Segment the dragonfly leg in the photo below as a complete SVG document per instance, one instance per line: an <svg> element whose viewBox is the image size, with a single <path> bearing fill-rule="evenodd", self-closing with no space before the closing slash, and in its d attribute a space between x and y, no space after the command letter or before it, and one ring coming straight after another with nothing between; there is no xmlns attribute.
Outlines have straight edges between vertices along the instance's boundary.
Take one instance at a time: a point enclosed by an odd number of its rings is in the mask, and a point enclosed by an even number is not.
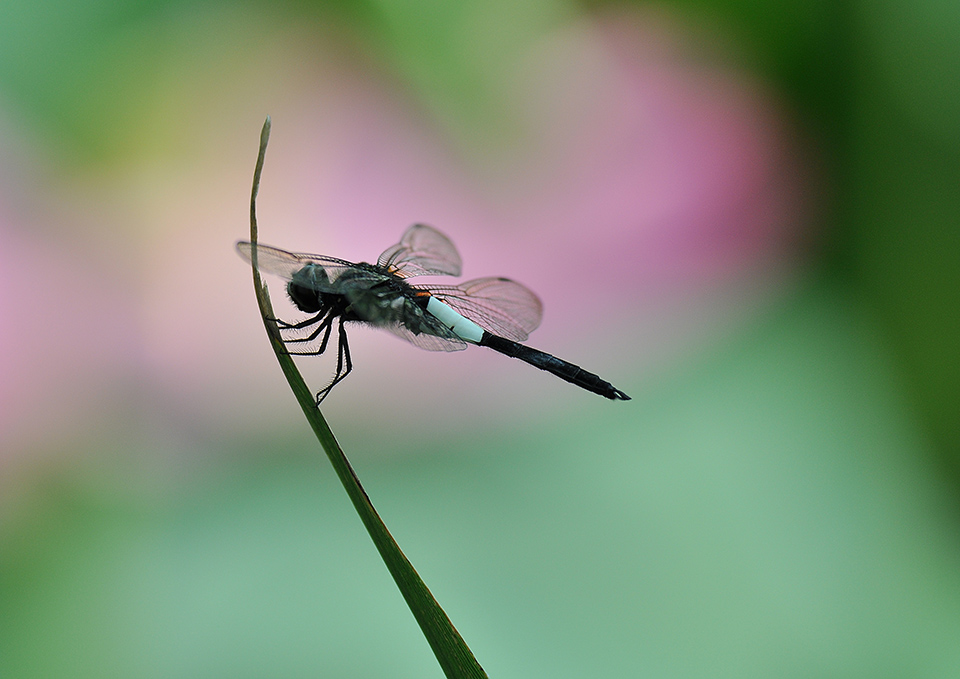
<svg viewBox="0 0 960 679"><path fill-rule="evenodd" d="M328 342L335 316L332 309L327 309L310 319L310 323L318 323L317 327L308 335L304 337L300 337L284 339L285 344L313 342L322 333L324 334L318 349L310 351L296 352L287 350L288 355L300 355L304 356L315 355L320 355L324 353Z"/></svg>
<svg viewBox="0 0 960 679"><path fill-rule="evenodd" d="M317 393L316 399L316 403L318 407L334 387L345 378L351 372L353 367L350 353L346 330L343 320L340 318L338 330L338 355L336 371L333 380L323 389ZM328 330L323 342L325 345L330 333Z"/></svg>
<svg viewBox="0 0 960 679"><path fill-rule="evenodd" d="M327 312L322 310L321 312L304 320L294 323L290 323L278 318L272 318L268 319L276 323L281 330L293 330L300 329L307 327L315 322Z"/></svg>

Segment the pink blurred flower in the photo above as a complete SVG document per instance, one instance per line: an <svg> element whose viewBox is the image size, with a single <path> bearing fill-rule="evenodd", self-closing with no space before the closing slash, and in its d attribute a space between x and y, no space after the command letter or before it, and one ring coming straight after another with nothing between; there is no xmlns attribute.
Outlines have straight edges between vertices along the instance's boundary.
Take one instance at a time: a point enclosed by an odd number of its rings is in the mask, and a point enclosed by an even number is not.
<svg viewBox="0 0 960 679"><path fill-rule="evenodd" d="M100 267L104 263L88 242L50 241L42 229L33 227L30 215L14 217L0 204L0 394L0 458L33 450L64 448L80 432L92 432L103 425L102 413L106 405L117 406L119 393L136 375L135 344L135 300L122 280L110 279Z"/></svg>
<svg viewBox="0 0 960 679"><path fill-rule="evenodd" d="M521 279L544 299L546 320L530 344L576 361L632 392L626 377L689 346L732 310L752 303L741 292L774 283L793 267L802 237L802 173L783 112L751 77L691 49L683 27L654 14L620 14L580 19L539 40L503 79L501 95L517 133L484 147L445 136L411 101L373 74L317 53L314 45L290 40L265 72L289 74L269 86L262 100L248 101L248 76L218 83L219 96L176 139L191 151L170 159L140 159L117 173L86 180L99 208L85 217L110 222L100 233L52 249L25 228L0 230L3 277L19 284L2 286L5 324L31 318L29 329L3 327L2 427L9 431L42 433L47 402L77 413L75 423L108 417L124 394L136 393L155 430L254 429L298 421L256 318L248 269L232 250L235 239L245 238L249 184L263 111L273 114L274 131L261 190L261 239L281 247L371 262L413 222L429 222L451 236L463 254L466 276L503 275ZM351 332L357 369L325 406L334 413L375 411L392 427L405 418L390 405L413 394L437 409L500 408L499 418L537 391L540 399L565 398L561 382L548 395L538 391L549 377L478 348L457 356L427 354L376 331ZM175 77L165 85L185 88L155 95L175 112L177 101L208 100ZM322 360L303 364L306 376L319 387L332 368ZM271 281L277 312L288 312L281 284ZM489 394L509 374L512 386L495 401ZM455 402L447 395L466 382L477 385Z"/></svg>
<svg viewBox="0 0 960 679"><path fill-rule="evenodd" d="M503 93L524 135L514 144L470 152L471 144L452 145L408 102L367 73L327 65L322 76L273 113L275 126L261 193L261 239L281 247L371 262L415 220L430 223L449 234L462 250L466 276L505 275L522 280L544 298L545 324L530 343L563 355L565 348L580 348L574 359L601 373L612 364L642 366L705 331L725 314L719 299L732 307L740 303L736 286L757 286L756 275L774 280L792 267L800 237L801 176L788 125L775 103L745 74L690 52L682 28L655 15L621 14L603 19L584 18L533 44ZM383 388L384 376L429 400L468 380L498 379L490 370L525 369L475 349L470 359L432 356L367 329L350 333L358 368L327 408L373 407L396 396ZM204 377L194 369L209 359L223 362L214 382L196 386L198 397L252 377L237 373L249 342L224 342L223 337L243 335L228 312L209 325L210 308L188 309L172 303L152 310L152 341L164 359L155 366L170 387ZM214 259L203 254L229 236L209 230L205 237L192 236L194 269ZM325 378L331 367L321 361L304 364L314 380ZM190 341L174 338L176 320L194 329ZM625 344L613 330L648 327ZM228 408L244 390L232 387L220 407ZM231 267L225 250L216 252L217 267ZM282 310L282 287L274 283L274 299ZM592 362L583 347L595 347L604 344ZM246 271L240 273L242 295L249 295ZM235 223L229 231L240 236L243 228ZM183 280L184 296L195 281Z"/></svg>

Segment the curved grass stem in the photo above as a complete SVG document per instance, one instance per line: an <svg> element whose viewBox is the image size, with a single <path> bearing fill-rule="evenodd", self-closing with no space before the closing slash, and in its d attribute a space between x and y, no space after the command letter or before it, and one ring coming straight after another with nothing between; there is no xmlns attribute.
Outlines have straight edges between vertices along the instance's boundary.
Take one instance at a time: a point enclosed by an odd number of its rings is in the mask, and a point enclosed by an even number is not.
<svg viewBox="0 0 960 679"><path fill-rule="evenodd" d="M483 678L487 676L458 632L391 535L370 501L360 482L316 404L314 398L289 354L285 351L270 300L268 289L261 279L258 268L256 203L263 164L272 121L267 117L262 128L259 151L253 182L250 206L250 241L252 245L251 255L255 293L267 335L285 376L308 421L330 461L376 547L420 627L448 679Z"/></svg>

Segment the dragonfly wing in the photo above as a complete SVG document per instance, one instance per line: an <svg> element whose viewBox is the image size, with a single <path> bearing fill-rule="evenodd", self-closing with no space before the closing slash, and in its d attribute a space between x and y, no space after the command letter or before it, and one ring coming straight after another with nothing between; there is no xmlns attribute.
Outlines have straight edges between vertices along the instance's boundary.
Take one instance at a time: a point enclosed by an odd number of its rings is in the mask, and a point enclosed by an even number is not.
<svg viewBox="0 0 960 679"><path fill-rule="evenodd" d="M443 234L432 227L422 224L416 224L407 229L400 242L384 251L378 259L378 265L386 268L396 275L404 278L423 275L441 275L460 276L462 264L460 257L453 243Z"/></svg>
<svg viewBox="0 0 960 679"><path fill-rule="evenodd" d="M464 350L467 346L466 342L437 321L437 328L432 328L430 332L413 333L406 325L398 323L378 326L390 332L396 336L422 349L430 351L457 351ZM430 334L434 331L438 334Z"/></svg>
<svg viewBox="0 0 960 679"><path fill-rule="evenodd" d="M538 327L542 318L542 305L538 297L526 287L510 279L499 277L487 277L464 282L456 286L422 286L438 299L487 330L508 339L519 342L526 340L530 332Z"/></svg>
<svg viewBox="0 0 960 679"><path fill-rule="evenodd" d="M279 276L289 281L299 272L309 266L317 266L322 268L326 273L328 279L333 281L349 269L354 269L356 265L348 261L326 256L306 253L294 253L270 246L257 243L258 263L260 271ZM239 241L237 245L237 249L241 256L248 261L252 261L252 254L253 244L246 241Z"/></svg>

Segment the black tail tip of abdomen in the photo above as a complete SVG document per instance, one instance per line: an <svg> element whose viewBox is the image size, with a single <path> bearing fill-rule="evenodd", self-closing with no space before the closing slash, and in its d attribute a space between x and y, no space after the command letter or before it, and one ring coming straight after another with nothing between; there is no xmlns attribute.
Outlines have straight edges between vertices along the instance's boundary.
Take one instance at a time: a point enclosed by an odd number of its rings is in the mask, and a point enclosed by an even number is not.
<svg viewBox="0 0 960 679"><path fill-rule="evenodd" d="M615 388L611 388L611 391L607 394L605 394L609 399L614 400L618 400L627 401L632 400L631 397L626 394L622 391Z"/></svg>

